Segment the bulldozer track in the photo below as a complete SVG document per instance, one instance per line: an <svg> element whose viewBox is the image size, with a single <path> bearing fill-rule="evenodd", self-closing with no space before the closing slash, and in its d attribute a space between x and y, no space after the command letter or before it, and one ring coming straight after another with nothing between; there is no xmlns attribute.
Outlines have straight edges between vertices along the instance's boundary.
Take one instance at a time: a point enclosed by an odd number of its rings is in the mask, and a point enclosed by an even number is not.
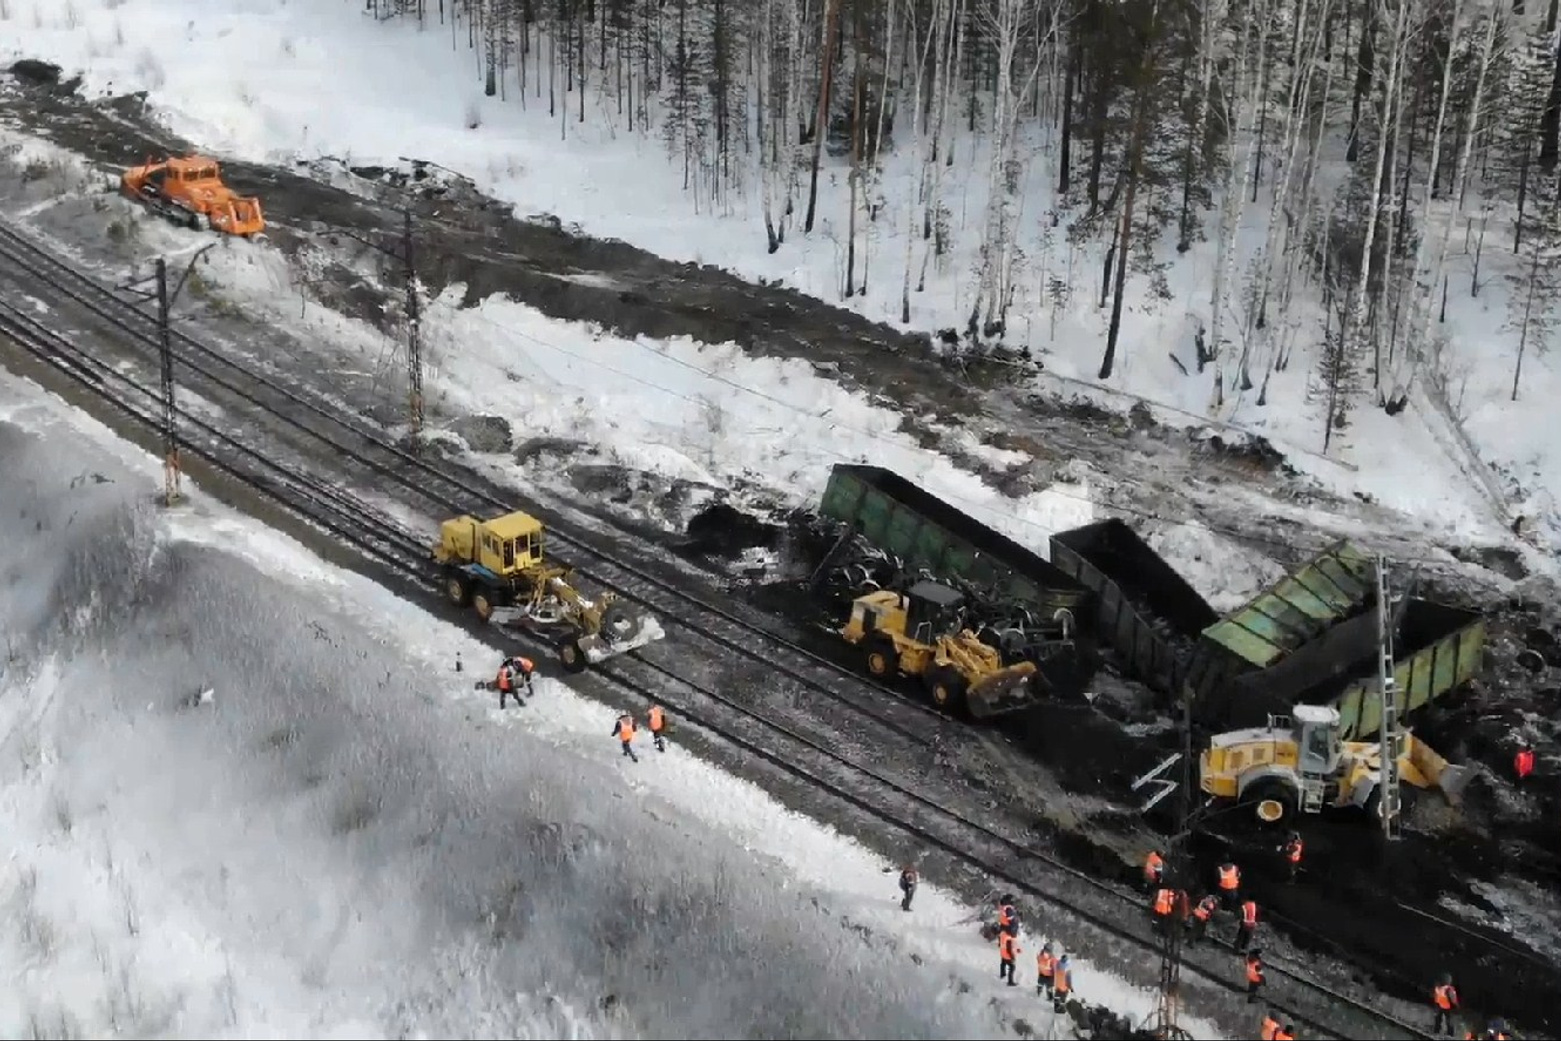
<svg viewBox="0 0 1561 1041"><path fill-rule="evenodd" d="M1139 895L1078 870L1050 854L943 805L843 751L822 729L810 735L801 719L780 720L753 700L687 676L687 663L661 660L646 647L598 664L593 672L640 698L658 700L678 717L791 776L988 878L1070 914L1089 927L1157 957L1158 942L1150 933ZM334 479L310 474L306 460L277 458L238 435L250 430L206 416L186 403L178 411L182 443L210 467L272 499L300 519L334 537L425 594L429 591L426 541L385 518ZM34 310L0 300L0 334L133 421L154 431L161 427L160 390L83 349ZM1315 979L1299 965L1269 962L1270 984L1264 1002L1312 1033L1339 1038L1430 1038L1431 1034ZM22 268L140 342L154 341L150 318L92 279L0 224L0 258ZM327 442L408 489L430 494L415 482L437 481L496 507L504 503L466 485L308 403L357 438L371 440L401 465L366 459L335 441ZM1234 995L1243 992L1240 965L1228 944L1215 941L1186 953L1184 971ZM586 553L612 577L604 578L589 564L581 572L633 599L637 585L658 589L665 580L611 559L574 535L558 539ZM766 630L729 617L726 629L702 634L721 647L757 635L779 640ZM264 379L177 332L176 340L263 383ZM236 385L231 390L278 420L299 426ZM870 694L872 689L827 660L814 660L835 679L847 676ZM672 616L669 621L698 633L711 623ZM811 687L821 682L805 671L782 670ZM913 741L924 747L934 742L924 729ZM766 664L771 659L743 647L744 655ZM180 369L197 369L187 356L179 360ZM880 720L900 733L908 724ZM680 598L700 602L694 595L679 591ZM293 399L288 387L274 390ZM1058 882L1073 885L1064 895Z"/></svg>

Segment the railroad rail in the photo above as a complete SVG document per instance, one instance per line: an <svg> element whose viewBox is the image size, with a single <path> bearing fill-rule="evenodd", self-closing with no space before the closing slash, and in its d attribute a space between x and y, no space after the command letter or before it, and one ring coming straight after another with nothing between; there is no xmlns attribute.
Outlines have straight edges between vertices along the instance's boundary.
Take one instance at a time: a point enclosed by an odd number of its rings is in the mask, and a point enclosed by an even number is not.
<svg viewBox="0 0 1561 1041"><path fill-rule="evenodd" d="M643 649L598 665L596 673L640 698L655 698L688 722L992 879L1065 911L1116 939L1151 953L1157 950L1137 895L1078 871L1050 854L943 805L846 752L838 745L686 675ZM235 436L231 421L220 426L187 405L180 409L181 430L191 451L222 473L269 496L296 516L357 550L407 583L428 590L427 550L424 540L394 524L338 485L309 473L303 462L280 459ZM0 333L139 424L158 429L159 391L87 352L31 311L0 301ZM1426 1032L1313 978L1299 966L1271 962L1268 1003L1311 1030L1342 1038L1430 1037ZM272 420L293 425L407 489L426 495L435 481L467 498L503 505L313 402L304 402L290 389L271 384L274 390L340 430L335 439L256 400L254 393L234 384L228 392L248 400ZM149 318L83 273L0 225L0 256L82 305L123 335L155 344ZM658 601L668 603L664 580L595 547L576 534L565 533L563 540L593 558L583 573L644 603L635 588L659 589ZM692 619L668 612L668 620L721 646L767 633L680 589L675 599L694 605ZM1188 952L1188 972L1230 992L1241 992L1238 962L1223 945L1227 950ZM266 379L181 333L177 339L199 357L181 357L179 364L220 386L199 359L219 360L255 384ZM807 654L813 664L838 680L843 669ZM775 669L771 659L744 647L745 656ZM342 444L343 432L370 445L370 449ZM825 681L804 671L797 677L810 687ZM885 706L865 707L837 699L869 716ZM592 567L605 567L623 586L601 577ZM1073 891L1063 894L1057 883L1074 882ZM685 693L669 697L668 683ZM711 615L721 619L724 628L713 628Z"/></svg>

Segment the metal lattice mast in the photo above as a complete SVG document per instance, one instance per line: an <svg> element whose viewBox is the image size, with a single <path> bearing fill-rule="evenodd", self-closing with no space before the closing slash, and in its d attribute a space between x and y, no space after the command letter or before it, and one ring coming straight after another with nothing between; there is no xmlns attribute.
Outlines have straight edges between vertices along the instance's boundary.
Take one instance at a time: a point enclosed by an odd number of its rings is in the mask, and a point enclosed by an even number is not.
<svg viewBox="0 0 1561 1041"><path fill-rule="evenodd" d="M1400 837L1401 794L1398 761L1402 743L1394 662L1394 645L1393 598L1388 580L1386 559L1379 554L1376 560L1376 583L1378 642L1378 680L1380 700L1380 722L1381 776L1379 790L1379 811L1384 838L1390 842Z"/></svg>
<svg viewBox="0 0 1561 1041"><path fill-rule="evenodd" d="M405 289L406 293L409 436L414 447L419 443L424 421L423 380L423 365L420 330L420 303L415 261L412 212L408 209L404 211L403 252L405 263Z"/></svg>
<svg viewBox="0 0 1561 1041"><path fill-rule="evenodd" d="M1192 761L1191 702L1190 693L1184 690L1182 701L1180 775L1177 785L1177 807L1175 829L1168 847L1168 883L1177 891L1179 904L1182 892L1188 892L1187 881L1191 873L1186 848L1192 816ZM1155 1018L1155 1037L1166 1041L1188 1037L1179 1025L1180 997L1180 973L1182 962L1185 907L1178 906L1161 939L1159 987Z"/></svg>

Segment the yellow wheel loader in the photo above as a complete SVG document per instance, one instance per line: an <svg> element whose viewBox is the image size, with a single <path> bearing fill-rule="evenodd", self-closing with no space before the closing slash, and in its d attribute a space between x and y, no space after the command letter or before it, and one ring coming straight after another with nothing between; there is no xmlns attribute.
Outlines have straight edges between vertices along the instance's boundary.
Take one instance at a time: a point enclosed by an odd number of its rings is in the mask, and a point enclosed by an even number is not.
<svg viewBox="0 0 1561 1041"><path fill-rule="evenodd" d="M543 558L544 525L538 519L518 510L488 521L465 515L442 522L432 553L449 600L459 606L471 606L480 618L496 625L520 628L553 642L561 664L567 672L581 672L590 665L645 645L666 635L655 619L632 610L609 591L589 600L572 584L572 568Z"/></svg>
<svg viewBox="0 0 1561 1041"><path fill-rule="evenodd" d="M963 598L960 592L940 584L923 580L904 593L888 590L874 591L855 600L847 623L839 631L843 638L860 649L866 673L885 682L903 674L920 680L934 705L953 714L964 711L979 719L1027 707L1035 702L1030 680L1038 672L1035 663L1026 661L1005 667L999 651L980 641L974 633L961 626Z"/></svg>
<svg viewBox="0 0 1561 1041"><path fill-rule="evenodd" d="M1331 706L1296 705L1291 716L1270 716L1268 727L1237 730L1214 736L1199 761L1200 787L1208 796L1249 806L1260 823L1286 823L1298 813L1317 813L1326 808L1360 808L1374 818L1379 811L1382 758L1380 742L1342 742L1339 711ZM1402 737L1396 758L1401 782L1416 789L1439 789L1450 801L1456 799L1471 777L1468 768L1454 765L1407 732Z"/></svg>

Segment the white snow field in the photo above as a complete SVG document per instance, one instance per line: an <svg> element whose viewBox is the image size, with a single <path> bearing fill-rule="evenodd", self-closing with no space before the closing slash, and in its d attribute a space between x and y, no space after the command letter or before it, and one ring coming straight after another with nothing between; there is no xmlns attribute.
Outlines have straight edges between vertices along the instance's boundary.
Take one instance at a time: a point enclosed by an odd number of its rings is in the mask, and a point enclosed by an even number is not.
<svg viewBox="0 0 1561 1041"><path fill-rule="evenodd" d="M465 173L524 213L550 212L595 234L618 237L664 256L716 264L753 278L774 279L880 319L898 321L912 186L920 170L908 143L886 155L873 184L883 215L862 232L871 273L865 290L842 299L848 197L844 159L824 159L817 229L767 254L761 211L762 180L752 156L739 152L734 185L716 205L702 182L686 192L684 163L662 142L656 98L650 101L651 134L629 126L606 82L587 83L583 122L576 92L551 117L535 82L522 91L511 69L499 97L483 97L480 54L468 47L468 26L440 25L433 4L424 30L404 21L379 22L356 0L10 0L0 55L41 57L85 73L88 90L143 92L172 129L218 152L275 161L331 155L362 163L395 163L399 157L429 158ZM1546 420L1561 387L1554 362L1538 349L1527 351L1521 399L1509 401L1517 336L1510 328L1502 255L1486 254L1481 295L1451 292L1435 378L1446 384L1449 408L1432 407L1419 392L1396 419L1364 404L1325 460L1321 457L1322 405L1307 390L1317 329L1291 328L1297 360L1273 377L1265 407L1248 391L1211 408L1211 373L1190 376L1194 330L1210 325L1209 290L1217 260L1213 242L1199 242L1167 268L1161 290L1141 274L1130 279L1118 371L1103 387L1095 378L1106 316L1089 287L1100 267L1102 243L1073 244L1048 218L1064 204L1054 196L1056 142L1047 133L1022 145L1042 160L1025 164L1022 255L1009 336L1045 357L1047 385L1098 396L1117 408L1147 398L1170 423L1226 423L1266 435L1303 470L1428 520L1493 537L1517 515L1554 527L1561 462ZM927 269L925 291L911 295L913 328L962 327L971 305L988 181L984 145L957 138L942 193L950 208L952 251ZM1244 206L1232 269L1244 272L1263 243L1269 203L1267 186L1258 202ZM700 356L746 388L769 387L774 371ZM623 360L641 382L665 365ZM486 317L507 325L515 315L499 304ZM1453 271L1473 262L1455 240ZM749 397L726 409L733 414L759 407ZM1227 318L1227 331L1246 321L1239 312ZM1059 296L1053 282L1076 288Z"/></svg>
<svg viewBox="0 0 1561 1041"><path fill-rule="evenodd" d="M451 663L490 661L494 652L364 579L322 563L299 544L193 492L175 512L153 505L157 461L32 385L0 371L0 627L8 640L0 671L0 830L8 839L0 876L0 1037L283 1037L1000 1037L1022 1017L1040 1037L1060 1036L1028 988L999 988L971 908L927 884L906 916L879 858L678 749L626 764L608 735L613 711L545 678L530 706L504 714ZM1152 996L1084 963L1076 968L1079 994L1139 1018L1150 1013ZM1222 1036L1195 1020L1196 1037ZM210 704L183 704L208 688Z"/></svg>

